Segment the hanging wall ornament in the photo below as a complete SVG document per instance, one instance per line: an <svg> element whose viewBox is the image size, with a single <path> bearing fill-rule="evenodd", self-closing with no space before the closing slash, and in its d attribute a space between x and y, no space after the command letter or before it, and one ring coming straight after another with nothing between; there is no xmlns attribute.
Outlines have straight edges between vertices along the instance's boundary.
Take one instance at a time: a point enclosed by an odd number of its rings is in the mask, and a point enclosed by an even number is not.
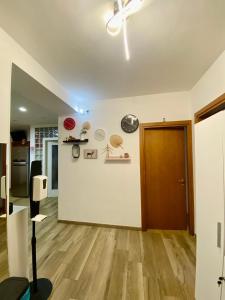
<svg viewBox="0 0 225 300"><path fill-rule="evenodd" d="M76 124L75 120L73 118L69 117L65 119L63 125L64 123L64 128L67 130L71 130L75 128Z"/></svg>
<svg viewBox="0 0 225 300"><path fill-rule="evenodd" d="M82 128L86 130L88 130L92 127L91 126L90 122L87 121L83 123Z"/></svg>
<svg viewBox="0 0 225 300"><path fill-rule="evenodd" d="M95 139L98 141L103 141L105 138L105 131L102 129L97 129L94 134Z"/></svg>
<svg viewBox="0 0 225 300"><path fill-rule="evenodd" d="M86 135L88 131L91 127L90 123L87 121L83 123L82 128L80 132L80 139L82 140L86 139Z"/></svg>
<svg viewBox="0 0 225 300"><path fill-rule="evenodd" d="M121 136L117 135L111 135L110 140L110 144L115 148L119 148L119 147L123 149L122 144L123 144L123 140Z"/></svg>
<svg viewBox="0 0 225 300"><path fill-rule="evenodd" d="M74 144L72 148L72 157L75 158L79 158L80 156L80 146L75 144Z"/></svg>

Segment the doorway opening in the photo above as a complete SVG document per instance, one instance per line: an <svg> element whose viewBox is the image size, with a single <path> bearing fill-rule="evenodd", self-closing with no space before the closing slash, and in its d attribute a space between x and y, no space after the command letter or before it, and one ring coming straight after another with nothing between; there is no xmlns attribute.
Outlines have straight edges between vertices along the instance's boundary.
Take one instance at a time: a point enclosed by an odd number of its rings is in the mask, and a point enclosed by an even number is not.
<svg viewBox="0 0 225 300"><path fill-rule="evenodd" d="M141 176L142 221L142 230L153 229L178 229L189 230L190 234L194 234L194 207L193 184L193 169L192 146L192 121L176 121L174 122L144 123L140 125L140 142Z"/></svg>
<svg viewBox="0 0 225 300"><path fill-rule="evenodd" d="M43 141L43 169L45 174L48 178L48 197L58 197L58 139L54 138L44 138Z"/></svg>
<svg viewBox="0 0 225 300"><path fill-rule="evenodd" d="M57 215L58 207L58 203L57 199L58 195L58 118L61 112L63 115L65 109L67 113L67 104L65 108L63 102L29 75L15 65L12 65L12 81L11 104L11 145L10 150L11 154L10 183L10 201L15 209L18 206L30 206L29 193L30 167L32 162L37 160L42 162L42 174L48 176L48 198L42 202L43 209L49 207L48 215Z"/></svg>

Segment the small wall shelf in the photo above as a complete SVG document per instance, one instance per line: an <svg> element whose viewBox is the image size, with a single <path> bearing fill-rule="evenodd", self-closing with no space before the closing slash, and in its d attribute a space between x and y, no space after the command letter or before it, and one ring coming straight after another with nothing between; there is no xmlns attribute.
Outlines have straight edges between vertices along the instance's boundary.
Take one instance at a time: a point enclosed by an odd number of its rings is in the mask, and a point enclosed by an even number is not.
<svg viewBox="0 0 225 300"><path fill-rule="evenodd" d="M87 139L83 140L77 139L75 140L63 141L63 143L68 144L84 144L88 142L90 140Z"/></svg>
<svg viewBox="0 0 225 300"><path fill-rule="evenodd" d="M105 158L105 162L110 162L115 161L116 162L125 161L130 162L131 160L130 156L129 158L126 158L122 157L124 158L113 156L112 156L110 157Z"/></svg>

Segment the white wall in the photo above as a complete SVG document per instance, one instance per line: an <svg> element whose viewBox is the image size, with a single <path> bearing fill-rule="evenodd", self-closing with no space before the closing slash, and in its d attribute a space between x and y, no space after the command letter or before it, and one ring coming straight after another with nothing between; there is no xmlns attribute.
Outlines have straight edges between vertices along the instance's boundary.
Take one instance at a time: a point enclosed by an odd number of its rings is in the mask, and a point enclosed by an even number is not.
<svg viewBox="0 0 225 300"><path fill-rule="evenodd" d="M192 108L193 114L209 103L214 100L225 92L225 50L214 63L201 78L193 88L190 92L192 103Z"/></svg>
<svg viewBox="0 0 225 300"><path fill-rule="evenodd" d="M140 227L141 225L140 171L139 148L139 131L132 134L127 134L122 131L120 127L121 118L128 113L137 115L141 123L148 122L162 121L164 117L169 121L191 119L191 113L189 95L186 91L181 93L175 93L155 95L150 95L138 97L98 101L93 104L88 115L82 117L74 116L78 123L76 130L70 132L65 130L62 125L64 118L59 118L59 219L64 220ZM124 152L129 152L132 159L130 164L120 163L104 163L105 154L102 154L111 134L120 134L124 140ZM70 134L79 138L79 133L82 122L87 120L90 121L92 126L89 135L90 142L86 145L81 145L81 157L77 161L72 159L72 145L66 145L61 142ZM87 160L83 159L83 149L98 149L99 156L97 160ZM106 130L107 137L105 141L99 142L94 139L94 131L99 128L102 128ZM117 152L113 152L114 156Z"/></svg>

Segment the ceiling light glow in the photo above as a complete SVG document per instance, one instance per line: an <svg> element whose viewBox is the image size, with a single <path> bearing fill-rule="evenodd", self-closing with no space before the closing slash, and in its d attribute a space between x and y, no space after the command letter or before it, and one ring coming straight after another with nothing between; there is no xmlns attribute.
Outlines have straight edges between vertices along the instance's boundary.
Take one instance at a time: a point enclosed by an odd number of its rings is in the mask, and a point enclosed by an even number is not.
<svg viewBox="0 0 225 300"><path fill-rule="evenodd" d="M123 24L123 20L120 14L118 14L114 16L108 21L106 28L107 28L107 32L112 36L115 36L119 34L121 30Z"/></svg>
<svg viewBox="0 0 225 300"><path fill-rule="evenodd" d="M20 108L19 106L19 111L23 112L27 112L27 108L22 106Z"/></svg>
<svg viewBox="0 0 225 300"><path fill-rule="evenodd" d="M127 32L127 24L126 20L124 20L123 31L124 46L125 52L125 56L127 61L131 60L130 59L129 47L128 43Z"/></svg>
<svg viewBox="0 0 225 300"><path fill-rule="evenodd" d="M124 20L125 20L131 15L139 11L141 8L143 4L144 0L130 0L126 5L124 4L123 6L124 1L120 0L118 0L118 8L115 8L114 6L114 13L107 23L106 28L107 26L107 32L111 35L113 36L118 35L122 27L123 21Z"/></svg>
<svg viewBox="0 0 225 300"><path fill-rule="evenodd" d="M128 17L133 14L140 10L144 1L145 0L129 0L128 2L124 0L117 0L117 2L114 2L114 14L109 20L106 25L107 31L111 36L115 36L119 34L122 28L123 30L123 37L125 54L126 60L130 60L130 56L128 43L127 30L127 22L126 22Z"/></svg>

